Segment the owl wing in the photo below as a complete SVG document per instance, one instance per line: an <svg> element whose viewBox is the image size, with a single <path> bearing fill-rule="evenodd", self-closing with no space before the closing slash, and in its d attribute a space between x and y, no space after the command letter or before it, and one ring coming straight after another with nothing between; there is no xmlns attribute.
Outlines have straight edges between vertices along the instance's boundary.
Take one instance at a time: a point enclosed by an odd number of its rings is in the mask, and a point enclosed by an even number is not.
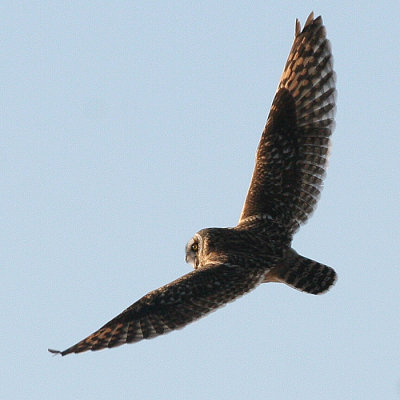
<svg viewBox="0 0 400 400"><path fill-rule="evenodd" d="M238 225L271 220L276 221L289 237L296 231L300 224L305 222L314 209L321 191L327 159L330 136L334 126L335 96L335 76L331 51L321 17L314 19L311 12L302 31L300 31L300 23L296 21L295 39L279 83L266 125L258 147L255 167L249 189Z"/></svg>
<svg viewBox="0 0 400 400"><path fill-rule="evenodd" d="M255 268L250 270L240 266L225 264L209 264L185 275L174 281L149 293L143 297L91 335L64 351L48 350L53 353L58 353L64 356L68 354L113 347L155 337L183 327L191 322L200 318L242 295L254 288L263 280L266 271Z"/></svg>

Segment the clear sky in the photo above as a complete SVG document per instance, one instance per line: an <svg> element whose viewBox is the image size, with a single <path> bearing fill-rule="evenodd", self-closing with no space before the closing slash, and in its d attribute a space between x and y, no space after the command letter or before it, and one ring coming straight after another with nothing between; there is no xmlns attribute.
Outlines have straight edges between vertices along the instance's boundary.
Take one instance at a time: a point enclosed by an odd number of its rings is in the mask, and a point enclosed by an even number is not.
<svg viewBox="0 0 400 400"><path fill-rule="evenodd" d="M275 399L400 399L400 273L399 256L400 66L399 1L301 1L198 2L166 1L26 2L2 1L0 5L1 137L0 155L1 283L0 399ZM337 122L325 187L317 211L296 236L293 245L298 252L335 268L339 276L336 286L324 296L311 296L277 284L261 285L256 291L180 331L148 341L99 352L53 358L47 347L63 349L88 335L147 292L192 270L184 261L184 245L199 228L236 225L253 169L254 155L284 63L292 43L296 16L303 23L311 11L322 15L332 45L337 75Z"/></svg>

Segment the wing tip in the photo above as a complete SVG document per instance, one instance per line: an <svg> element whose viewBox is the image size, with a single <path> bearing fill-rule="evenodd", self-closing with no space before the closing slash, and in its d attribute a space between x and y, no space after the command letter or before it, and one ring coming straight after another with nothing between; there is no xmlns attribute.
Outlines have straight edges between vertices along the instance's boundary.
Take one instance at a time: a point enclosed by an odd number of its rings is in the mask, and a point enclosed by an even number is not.
<svg viewBox="0 0 400 400"><path fill-rule="evenodd" d="M315 12L311 11L305 23L304 28L311 24L314 20L314 13Z"/></svg>
<svg viewBox="0 0 400 400"><path fill-rule="evenodd" d="M52 353L54 356L59 355L63 356L64 355L62 351L57 350L48 348L48 352Z"/></svg>
<svg viewBox="0 0 400 400"><path fill-rule="evenodd" d="M58 350L54 349L48 348L48 352L49 352L55 356L60 355L60 356L64 356L71 353L75 353L80 352L75 349L75 346L73 346L63 351Z"/></svg>
<svg viewBox="0 0 400 400"><path fill-rule="evenodd" d="M314 13L312 10L311 12L307 18L302 30L300 21L296 17L295 30L295 37L299 35L309 29L309 27L313 26L314 25L318 26L323 25L322 17L320 16L314 18Z"/></svg>
<svg viewBox="0 0 400 400"><path fill-rule="evenodd" d="M298 36L300 33L301 29L301 25L300 21L296 18L295 27L295 36Z"/></svg>

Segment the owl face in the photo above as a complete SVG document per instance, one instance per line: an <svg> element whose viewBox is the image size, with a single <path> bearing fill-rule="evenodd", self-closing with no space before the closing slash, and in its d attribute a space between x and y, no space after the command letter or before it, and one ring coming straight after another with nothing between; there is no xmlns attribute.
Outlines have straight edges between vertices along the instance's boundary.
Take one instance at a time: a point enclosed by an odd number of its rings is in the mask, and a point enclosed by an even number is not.
<svg viewBox="0 0 400 400"><path fill-rule="evenodd" d="M199 265L200 261L200 252L202 243L202 239L200 235L199 234L195 234L195 236L187 243L186 248L186 254L185 258L186 262L192 265L194 269L197 269Z"/></svg>

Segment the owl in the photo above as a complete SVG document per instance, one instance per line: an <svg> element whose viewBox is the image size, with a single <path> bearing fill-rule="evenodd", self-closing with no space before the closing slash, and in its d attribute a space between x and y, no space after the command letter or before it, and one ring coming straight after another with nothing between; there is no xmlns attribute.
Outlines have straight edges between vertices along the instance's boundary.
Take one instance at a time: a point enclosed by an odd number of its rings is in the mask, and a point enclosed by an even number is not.
<svg viewBox="0 0 400 400"><path fill-rule="evenodd" d="M330 136L334 126L335 96L335 76L331 51L321 17L315 18L311 12L302 30L298 19L296 21L294 42L285 65L257 151L254 171L238 224L229 228L205 228L196 233L186 246L186 261L193 266L193 271L168 284L148 293L91 335L63 351L49 349L50 352L64 355L113 347L155 337L183 327L247 293L263 283L280 282L307 293L316 294L325 293L336 281L336 273L332 268L298 254L291 246L293 236L301 224L305 222L314 210L322 188L329 147Z"/></svg>

